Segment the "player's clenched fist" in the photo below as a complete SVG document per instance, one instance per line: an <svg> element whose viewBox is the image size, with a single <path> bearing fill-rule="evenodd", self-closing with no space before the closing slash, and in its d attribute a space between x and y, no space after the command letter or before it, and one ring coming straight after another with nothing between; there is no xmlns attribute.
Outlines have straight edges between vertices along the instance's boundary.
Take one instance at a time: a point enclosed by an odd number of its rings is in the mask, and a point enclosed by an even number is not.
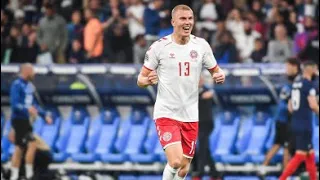
<svg viewBox="0 0 320 180"><path fill-rule="evenodd" d="M158 83L158 76L156 72L157 71L153 71L149 73L148 77L149 83L150 81L152 85L154 85Z"/></svg>
<svg viewBox="0 0 320 180"><path fill-rule="evenodd" d="M221 70L218 72L213 74L213 77L212 77L214 81L218 84L220 84L224 83L225 79L225 73Z"/></svg>

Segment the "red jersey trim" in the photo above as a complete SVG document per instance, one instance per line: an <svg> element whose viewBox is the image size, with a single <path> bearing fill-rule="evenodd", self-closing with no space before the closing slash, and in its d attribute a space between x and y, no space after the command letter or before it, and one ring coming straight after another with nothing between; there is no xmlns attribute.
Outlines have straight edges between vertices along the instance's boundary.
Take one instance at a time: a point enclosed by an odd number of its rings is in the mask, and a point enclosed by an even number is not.
<svg viewBox="0 0 320 180"><path fill-rule="evenodd" d="M154 71L153 70L149 68L144 65L143 67L150 71Z"/></svg>
<svg viewBox="0 0 320 180"><path fill-rule="evenodd" d="M218 64L212 68L208 69L209 70L215 70L218 66Z"/></svg>

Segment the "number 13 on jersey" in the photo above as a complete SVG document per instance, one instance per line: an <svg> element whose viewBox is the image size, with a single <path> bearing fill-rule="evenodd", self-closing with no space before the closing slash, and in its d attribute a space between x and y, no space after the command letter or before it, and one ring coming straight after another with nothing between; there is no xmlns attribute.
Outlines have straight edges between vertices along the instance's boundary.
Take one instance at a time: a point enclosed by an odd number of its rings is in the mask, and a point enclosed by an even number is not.
<svg viewBox="0 0 320 180"><path fill-rule="evenodd" d="M179 76L190 76L190 62L179 62Z"/></svg>

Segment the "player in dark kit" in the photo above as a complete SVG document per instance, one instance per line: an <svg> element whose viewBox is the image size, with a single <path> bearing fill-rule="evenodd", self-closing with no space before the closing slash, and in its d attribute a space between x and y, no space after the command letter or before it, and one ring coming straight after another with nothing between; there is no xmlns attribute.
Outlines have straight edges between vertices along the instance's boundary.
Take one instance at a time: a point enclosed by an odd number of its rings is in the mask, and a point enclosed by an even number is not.
<svg viewBox="0 0 320 180"><path fill-rule="evenodd" d="M274 156L280 149L282 147L284 147L283 164L283 168L285 168L288 163L290 158L289 150L288 146L289 146L288 140L289 142L289 121L288 102L290 98L292 84L295 78L299 73L300 69L300 62L295 58L289 58L286 63L286 73L289 83L285 84L282 88L279 97L280 95L280 100L278 104L277 111L275 118L276 122L276 133L273 147L270 150L267 154L264 161L262 166L259 169L259 174L264 176L267 172L266 171L266 165L267 167Z"/></svg>
<svg viewBox="0 0 320 180"><path fill-rule="evenodd" d="M12 166L11 171L12 175L10 180L17 180L19 175L19 168L21 163L22 153L25 149L26 153L25 160L25 164L26 178L30 180L33 176L33 164L35 156L36 148L36 143L32 131L31 121L35 119L39 115L49 123L53 122L50 116L45 117L45 112L37 105L34 97L34 93L35 89L31 82L35 75L34 69L32 64L25 64L21 65L19 78L13 82L11 87L10 94L10 101L12 113L11 118L12 126L15 132L15 150L12 157Z"/></svg>
<svg viewBox="0 0 320 180"><path fill-rule="evenodd" d="M292 138L294 138L296 144L295 145L296 153L287 166L283 173L279 179L281 180L285 180L294 173L301 163L305 162L307 170L309 174L311 180L316 180L317 172L315 159L315 155L312 144L313 127L312 126L312 111L319 115L319 106L317 102L316 94L316 90L313 85L312 80L314 76L316 76L317 69L317 65L313 62L305 62L303 68L303 72L302 76L298 76L295 80L292 86L291 98L288 104L288 108L291 113L292 111L292 119L291 126Z"/></svg>

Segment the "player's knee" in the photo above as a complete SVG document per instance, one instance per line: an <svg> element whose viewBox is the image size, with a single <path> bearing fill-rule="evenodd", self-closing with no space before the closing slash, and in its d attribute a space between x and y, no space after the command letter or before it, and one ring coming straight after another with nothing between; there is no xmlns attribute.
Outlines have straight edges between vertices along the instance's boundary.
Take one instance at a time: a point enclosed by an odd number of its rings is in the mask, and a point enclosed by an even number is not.
<svg viewBox="0 0 320 180"><path fill-rule="evenodd" d="M181 168L182 164L182 158L180 158L176 157L178 158L173 159L175 160L169 161L169 164L172 168L177 169Z"/></svg>
<svg viewBox="0 0 320 180"><path fill-rule="evenodd" d="M179 174L180 177L184 177L188 174L190 167L189 165L186 166L180 169Z"/></svg>

